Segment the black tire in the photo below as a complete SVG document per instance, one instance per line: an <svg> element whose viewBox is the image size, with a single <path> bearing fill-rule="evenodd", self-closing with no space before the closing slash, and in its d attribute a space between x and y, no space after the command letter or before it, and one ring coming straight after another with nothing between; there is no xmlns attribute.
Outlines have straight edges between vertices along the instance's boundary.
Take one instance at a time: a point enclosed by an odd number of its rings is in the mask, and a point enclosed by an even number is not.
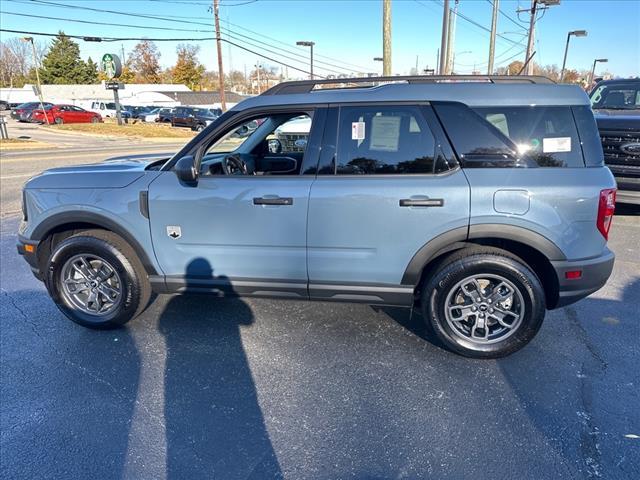
<svg viewBox="0 0 640 480"><path fill-rule="evenodd" d="M205 125L203 124L197 124L193 129L194 131L199 132L203 131L205 129Z"/></svg>
<svg viewBox="0 0 640 480"><path fill-rule="evenodd" d="M95 116L91 118L91 124L92 122L94 124L99 123L99 121L98 117L95 117Z"/></svg>
<svg viewBox="0 0 640 480"><path fill-rule="evenodd" d="M57 117L54 119L54 123L58 125L62 125L64 122L63 118L59 117Z"/></svg>
<svg viewBox="0 0 640 480"><path fill-rule="evenodd" d="M57 245L48 260L45 270L45 284L51 296L59 310L74 322L86 327L97 329L108 329L120 327L143 312L149 302L151 295L151 289L145 269L132 248L119 236L111 232L103 230L88 230L76 234L64 240ZM96 255L105 260L113 267L121 280L121 301L109 312L101 316L89 314L73 306L62 291L62 284L61 273L66 261L78 254Z"/></svg>
<svg viewBox="0 0 640 480"><path fill-rule="evenodd" d="M522 348L536 335L542 324L546 310L544 290L536 274L518 257L500 249L489 247L479 247L457 251L443 260L436 268L432 276L425 281L421 294L421 306L423 318L446 347L461 355L474 358L497 358L506 356ZM467 337L449 323L445 314L448 297L461 281L475 275L493 275L507 280L520 292L525 312L520 316L519 325L501 341L497 336L494 343L480 343ZM462 325L453 321L453 325Z"/></svg>

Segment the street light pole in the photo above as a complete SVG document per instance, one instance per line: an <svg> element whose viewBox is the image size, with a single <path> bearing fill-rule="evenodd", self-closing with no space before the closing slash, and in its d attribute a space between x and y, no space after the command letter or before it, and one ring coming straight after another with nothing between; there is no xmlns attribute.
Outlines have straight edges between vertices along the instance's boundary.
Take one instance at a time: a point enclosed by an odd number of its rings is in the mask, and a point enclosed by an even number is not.
<svg viewBox="0 0 640 480"><path fill-rule="evenodd" d="M595 59L593 63L593 65L590 77L590 84L592 84L594 80L595 71L596 63L604 63L608 62L608 59Z"/></svg>
<svg viewBox="0 0 640 480"><path fill-rule="evenodd" d="M310 47L310 79L312 80L314 79L313 66L313 50L315 43L316 42L310 41L298 41L297 40L296 45L301 46Z"/></svg>
<svg viewBox="0 0 640 480"><path fill-rule="evenodd" d="M39 61L38 63L33 37L23 37L22 40L31 43L36 75L37 84L38 92L38 97L40 101L41 108L43 112L46 122L49 126L50 124L47 113L44 108L42 92L40 79L39 74Z"/></svg>
<svg viewBox="0 0 640 480"><path fill-rule="evenodd" d="M582 37L587 36L587 31L583 30L578 30L576 31L572 31L568 32L567 37L564 55L562 67L560 77L560 82L562 82L564 78L564 74L565 70L568 51L570 39L571 36Z"/></svg>

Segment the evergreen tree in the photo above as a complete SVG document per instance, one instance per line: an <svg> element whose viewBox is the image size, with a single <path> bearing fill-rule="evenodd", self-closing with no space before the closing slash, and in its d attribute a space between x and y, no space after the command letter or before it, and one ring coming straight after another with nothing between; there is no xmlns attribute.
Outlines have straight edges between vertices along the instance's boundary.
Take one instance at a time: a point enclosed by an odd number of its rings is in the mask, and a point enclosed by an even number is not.
<svg viewBox="0 0 640 480"><path fill-rule="evenodd" d="M98 83L98 65L93 61L91 57L88 57L85 66L85 77L83 83L91 84Z"/></svg>
<svg viewBox="0 0 640 480"><path fill-rule="evenodd" d="M171 70L171 75L173 83L184 84L193 90L201 84L205 70L204 66L200 64L197 58L199 47L194 45L189 45L181 44L177 46L177 60L175 65Z"/></svg>
<svg viewBox="0 0 640 480"><path fill-rule="evenodd" d="M61 30L58 35L53 41L49 49L42 62L42 66L40 70L41 81L45 84L71 84L86 83L88 76L88 70L87 65L80 57L80 50L78 44L65 35Z"/></svg>

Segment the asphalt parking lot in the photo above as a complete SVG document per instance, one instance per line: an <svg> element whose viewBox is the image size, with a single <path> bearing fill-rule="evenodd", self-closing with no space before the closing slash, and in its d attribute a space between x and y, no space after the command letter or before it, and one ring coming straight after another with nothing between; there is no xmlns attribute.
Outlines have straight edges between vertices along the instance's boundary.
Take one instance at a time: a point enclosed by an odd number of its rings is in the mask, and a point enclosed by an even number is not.
<svg viewBox="0 0 640 480"><path fill-rule="evenodd" d="M573 306L550 312L538 336L523 350L503 360L479 361L462 358L440 348L426 331L419 316L406 310L355 305L209 298L205 296L158 296L143 315L120 331L95 332L78 326L63 318L15 250L20 186L6 175L24 175L46 168L47 155L35 153L1 158L3 201L1 225L0 477L9 479L60 478L191 479L203 478L374 479L400 478L477 479L631 479L640 477L640 212L624 207L615 218L610 243L618 258L608 286ZM9 165L20 165L24 173L6 173Z"/></svg>

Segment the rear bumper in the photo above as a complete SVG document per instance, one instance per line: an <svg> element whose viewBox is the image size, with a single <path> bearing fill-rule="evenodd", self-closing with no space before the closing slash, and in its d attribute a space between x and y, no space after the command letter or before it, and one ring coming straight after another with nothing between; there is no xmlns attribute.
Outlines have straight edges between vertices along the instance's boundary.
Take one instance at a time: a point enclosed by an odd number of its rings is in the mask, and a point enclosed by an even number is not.
<svg viewBox="0 0 640 480"><path fill-rule="evenodd" d="M598 257L586 260L572 261L555 261L551 262L558 278L559 290L558 299L557 304L549 308L557 308L566 306L576 302L600 289L604 286L611 274L614 265L615 255L609 249L605 249L604 253ZM566 279L566 272L578 270L582 272L581 277L576 279Z"/></svg>

